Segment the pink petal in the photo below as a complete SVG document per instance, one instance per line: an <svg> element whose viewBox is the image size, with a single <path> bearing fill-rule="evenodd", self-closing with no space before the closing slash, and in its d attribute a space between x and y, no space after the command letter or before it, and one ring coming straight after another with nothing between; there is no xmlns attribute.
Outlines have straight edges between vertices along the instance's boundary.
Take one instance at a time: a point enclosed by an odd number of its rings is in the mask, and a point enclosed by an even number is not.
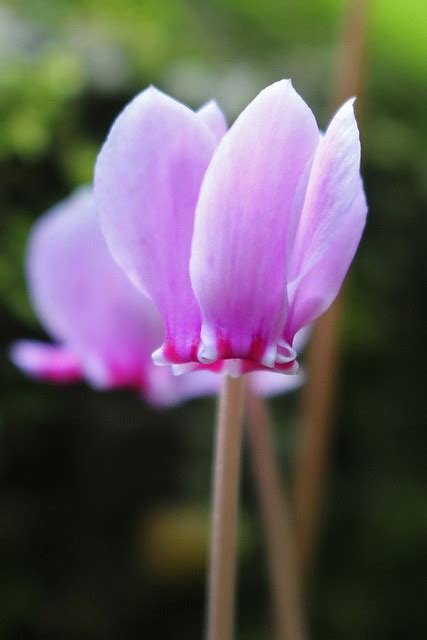
<svg viewBox="0 0 427 640"><path fill-rule="evenodd" d="M327 310L338 294L350 265L356 252L366 222L367 206L362 183L360 179L359 186L359 192L354 201L346 223L323 256L299 281L295 289L291 284L289 288L290 310L287 328L287 338L292 343L292 337L299 328L311 323Z"/></svg>
<svg viewBox="0 0 427 640"><path fill-rule="evenodd" d="M171 407L199 397L214 396L220 392L222 384L223 373L210 371L205 368L196 370L186 374L177 376L172 374L169 368L163 367L157 367L150 375L150 383L144 395L145 399L154 406L161 407ZM249 381L254 391L261 396L269 397L292 391L300 387L305 381L305 374L301 371L294 375L286 375L269 371L255 371L249 374Z"/></svg>
<svg viewBox="0 0 427 640"><path fill-rule="evenodd" d="M218 143L220 141L227 131L228 127L226 119L221 109L215 100L211 100L201 107L196 113L209 128L214 135Z"/></svg>
<svg viewBox="0 0 427 640"><path fill-rule="evenodd" d="M265 397L270 397L290 392L297 389L305 383L305 373L301 368L296 375L284 375L280 373L263 371L256 371L249 374L250 383L253 390L259 395Z"/></svg>
<svg viewBox="0 0 427 640"><path fill-rule="evenodd" d="M290 309L285 335L288 340L292 340L294 334L301 326L316 319L329 305L337 294L356 250L365 222L367 210L360 174L360 146L358 130L353 111L353 99L343 105L333 119L319 145L314 157L289 263L288 296L290 300Z"/></svg>
<svg viewBox="0 0 427 640"><path fill-rule="evenodd" d="M99 155L95 173L95 193L102 227L112 253L132 281L140 288L148 292L161 314L166 330L165 344L156 355L157 363L187 361L193 359L198 348L201 322L199 309L192 290L189 274L189 260L195 208L202 179L216 145L214 136L198 114L154 88L150 88L138 95L117 118Z"/></svg>
<svg viewBox="0 0 427 640"><path fill-rule="evenodd" d="M205 176L197 208L190 269L194 291L203 317L202 342L198 357L203 363L223 358L243 358L270 366L284 364L295 356L289 352L277 355L277 343L285 322L287 309L286 280L286 247L293 201L297 186L318 144L319 134L315 119L310 109L295 91L289 81L280 81L263 90L243 112L220 143Z"/></svg>
<svg viewBox="0 0 427 640"><path fill-rule="evenodd" d="M228 375L232 377L236 377L256 371L266 371L271 372L271 368L253 360L229 358L209 363L192 362L183 364L172 364L172 370L175 376L179 376L196 371L209 371ZM286 363L276 364L275 369L282 374L293 375L297 374L300 366L296 360L296 354L293 349L293 356Z"/></svg>
<svg viewBox="0 0 427 640"><path fill-rule="evenodd" d="M331 240L345 221L357 192L360 178L360 147L359 134L353 108L354 99L350 99L340 108L332 120L316 151L311 168L302 209L299 215L298 226L289 263L289 282L299 277L313 265L330 245Z"/></svg>
<svg viewBox="0 0 427 640"><path fill-rule="evenodd" d="M179 376L173 375L170 367L155 367L153 364L153 368L150 372L149 384L144 394L145 399L154 406L161 407L171 407L185 402L192 399L207 396L213 396L220 392L222 381L222 376L207 370L201 370L195 371L190 374Z"/></svg>
<svg viewBox="0 0 427 640"><path fill-rule="evenodd" d="M33 377L52 382L61 383L73 382L79 380L83 377L81 365L78 359L73 352L63 346L28 340L22 340L13 344L10 351L10 359L14 364L28 375Z"/></svg>
<svg viewBox="0 0 427 640"><path fill-rule="evenodd" d="M162 340L161 320L151 301L145 297L132 285L112 258L102 234L91 189L84 187L42 217L36 225L31 235L27 260L27 271L31 298L41 321L52 337L65 345L79 360L87 378L95 387L134 386L141 388L144 384L147 367L151 367L151 351Z"/></svg>

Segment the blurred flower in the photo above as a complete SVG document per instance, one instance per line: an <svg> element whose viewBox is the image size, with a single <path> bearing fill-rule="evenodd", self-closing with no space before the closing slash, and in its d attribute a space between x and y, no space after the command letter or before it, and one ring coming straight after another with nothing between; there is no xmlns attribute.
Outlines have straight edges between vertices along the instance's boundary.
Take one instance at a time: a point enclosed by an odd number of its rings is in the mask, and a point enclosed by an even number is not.
<svg viewBox="0 0 427 640"><path fill-rule="evenodd" d="M293 374L297 369L294 339L297 332L320 316L336 297L358 245L365 222L367 210L360 173L360 142L351 99L336 114L323 137L320 133L314 115L288 81L280 81L263 90L244 111L225 135L225 123L215 102L198 114L152 87L139 94L117 118L99 156L95 173L95 194L103 230L113 255L136 286L150 295L162 317L166 333L163 346L152 355L157 364L179 364L182 371L204 366L236 373L266 368Z"/></svg>
<svg viewBox="0 0 427 640"><path fill-rule="evenodd" d="M101 232L91 187L83 187L43 216L36 224L30 238L27 261L27 275L33 304L43 324L55 340L54 344L32 341L19 341L12 346L11 355L13 362L30 375L54 382L69 382L85 379L96 388L113 388L120 387L136 389L152 404L170 405L188 398L214 393L219 389L220 379L211 372L201 371L191 376L175 377L169 369L154 366L151 357L152 349L161 341L163 334L161 318L150 299L138 292L112 258ZM253 380L254 388L267 395L281 392L301 384L301 376L290 383L279 374L267 382L264 374L257 373ZM209 119L211 114L208 105L204 116Z"/></svg>

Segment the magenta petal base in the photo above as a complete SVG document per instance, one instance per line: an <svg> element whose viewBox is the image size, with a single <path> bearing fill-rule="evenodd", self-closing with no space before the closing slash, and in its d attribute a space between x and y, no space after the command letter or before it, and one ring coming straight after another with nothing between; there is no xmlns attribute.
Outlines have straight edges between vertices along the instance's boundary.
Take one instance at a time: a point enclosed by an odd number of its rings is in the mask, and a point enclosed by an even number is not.
<svg viewBox="0 0 427 640"><path fill-rule="evenodd" d="M210 340L206 331L202 329L203 339L195 337L191 340L179 341L167 338L159 349L154 352L152 356L154 363L161 366L174 365L174 373L179 374L191 371L203 369L235 375L239 375L253 371L269 370L292 375L298 372L297 354L295 350L283 340L269 348L259 336L252 338L247 348L235 348L230 340L219 333Z"/></svg>
<svg viewBox="0 0 427 640"><path fill-rule="evenodd" d="M10 351L10 357L12 362L29 376L42 379L49 382L56 383L69 383L81 380L83 376L81 363L74 353L62 346L49 344L31 340L20 340L13 344Z"/></svg>

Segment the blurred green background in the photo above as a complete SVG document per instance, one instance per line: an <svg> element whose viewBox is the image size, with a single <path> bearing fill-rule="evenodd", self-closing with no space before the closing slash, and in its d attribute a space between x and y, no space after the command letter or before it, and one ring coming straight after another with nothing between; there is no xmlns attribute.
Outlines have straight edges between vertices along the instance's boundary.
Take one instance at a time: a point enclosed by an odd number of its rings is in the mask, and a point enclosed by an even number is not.
<svg viewBox="0 0 427 640"><path fill-rule="evenodd" d="M2 348L0 362L0 635L4 640L50 638L77 639L198 638L202 636L207 522L214 400L199 400L159 415L129 393L97 393L83 386L59 387L33 383L14 370L7 358L8 344L17 337L44 337L27 301L22 265L28 230L37 216L83 181L90 181L96 153L115 115L134 94L151 82L195 107L216 96L231 120L266 83L289 76L325 126L329 118L340 54L344 1L252 0L3 0L0 6L0 320ZM427 147L427 5L424 0L371 0L361 125L364 173L370 209L368 227L349 280L343 329L341 377L332 448L332 461L318 556L309 594L309 620L313 639L423 638L427 627L427 435L424 405L427 382L425 362L426 329ZM239 640L270 638L268 592L262 539L250 471L246 459L243 475L241 550L239 589ZM283 471L289 475L295 442L298 394L273 400Z"/></svg>

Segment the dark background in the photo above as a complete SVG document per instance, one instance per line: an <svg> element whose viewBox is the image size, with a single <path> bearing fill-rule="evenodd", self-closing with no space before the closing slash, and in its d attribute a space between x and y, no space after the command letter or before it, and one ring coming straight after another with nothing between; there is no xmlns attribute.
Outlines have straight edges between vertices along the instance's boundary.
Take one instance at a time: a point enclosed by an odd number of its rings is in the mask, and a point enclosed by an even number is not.
<svg viewBox="0 0 427 640"><path fill-rule="evenodd" d="M202 0L165 2L152 0L8 0L0 5L0 318L2 349L0 356L0 633L3 640L47 638L81 639L200 638L202 630L214 401L201 399L174 410L156 413L129 393L98 393L84 386L56 387L28 381L7 360L7 347L15 337L44 337L28 304L22 267L27 232L38 215L82 182L91 180L94 158L112 120L130 97L151 82L195 107L216 96L231 120L265 84L289 76L325 126L330 117L335 81L341 58L340 46L344 3L338 0L298 1ZM342 335L341 374L321 538L307 605L313 639L423 638L427 624L427 556L426 387L426 193L427 6L423 0L378 0L371 3L361 116L363 167L370 210L368 226L348 282ZM238 638L244 640L269 638L269 610L262 537L246 458L243 479ZM290 477L296 434L298 393L273 400L283 470Z"/></svg>

